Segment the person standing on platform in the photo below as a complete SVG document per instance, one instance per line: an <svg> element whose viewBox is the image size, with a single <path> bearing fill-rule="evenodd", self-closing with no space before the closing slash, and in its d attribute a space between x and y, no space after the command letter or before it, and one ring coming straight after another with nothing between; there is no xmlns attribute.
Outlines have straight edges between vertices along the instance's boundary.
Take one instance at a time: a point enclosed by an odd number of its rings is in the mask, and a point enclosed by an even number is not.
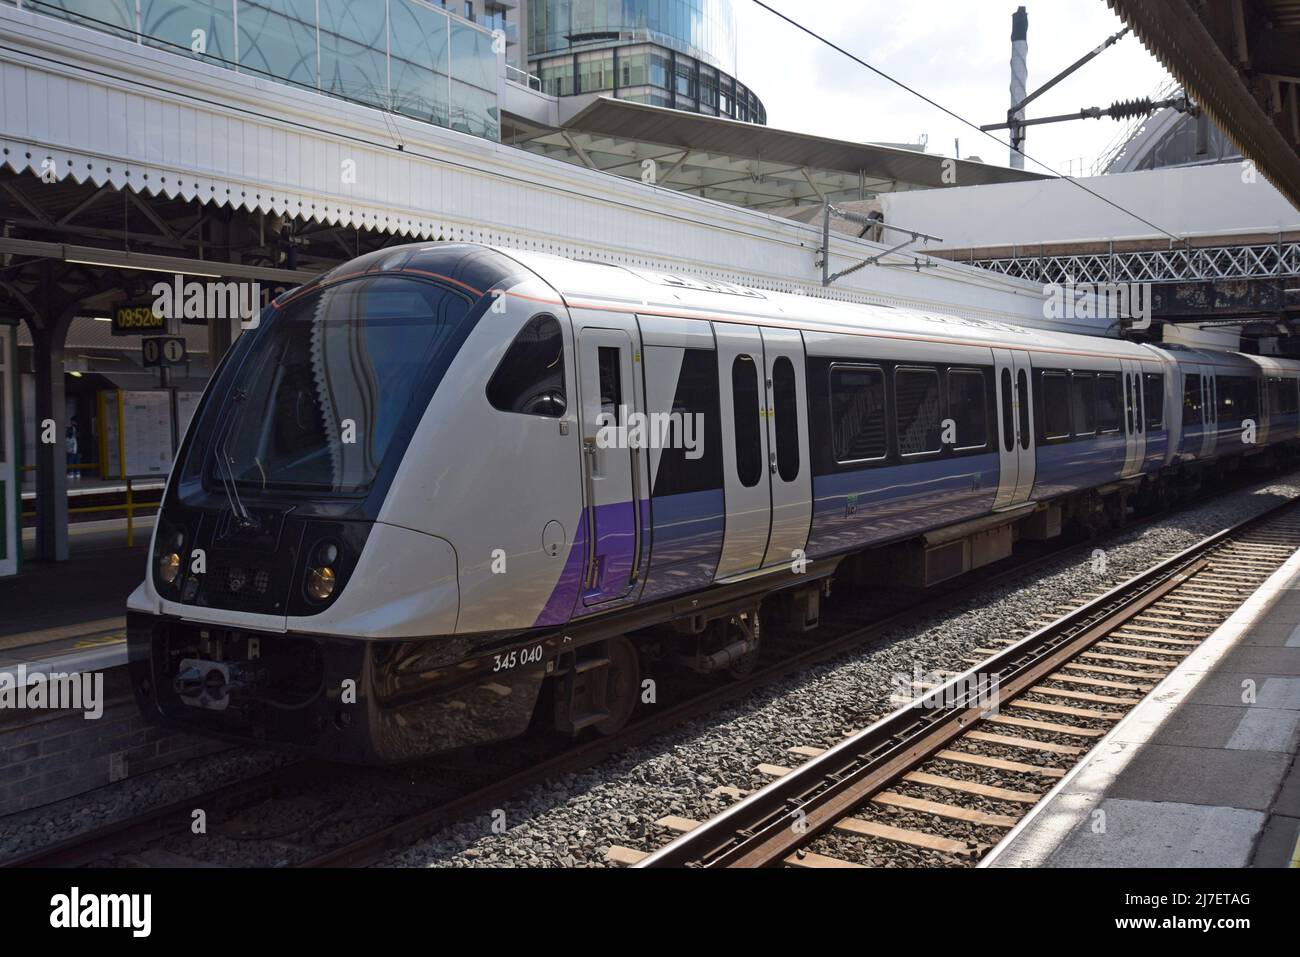
<svg viewBox="0 0 1300 957"><path fill-rule="evenodd" d="M70 422L65 431L65 446L69 478L80 479L80 469L75 467L80 461L78 440L75 416Z"/></svg>

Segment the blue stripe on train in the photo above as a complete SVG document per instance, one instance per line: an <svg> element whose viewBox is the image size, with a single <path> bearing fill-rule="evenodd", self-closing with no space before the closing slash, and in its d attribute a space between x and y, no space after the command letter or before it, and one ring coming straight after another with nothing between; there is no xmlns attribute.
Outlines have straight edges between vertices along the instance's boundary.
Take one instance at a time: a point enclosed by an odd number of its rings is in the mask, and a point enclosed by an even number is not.
<svg viewBox="0 0 1300 957"><path fill-rule="evenodd" d="M999 458L995 452L983 455L949 458L857 470L813 477L814 505L807 555L816 557L907 536L988 513L997 497Z"/></svg>
<svg viewBox="0 0 1300 957"><path fill-rule="evenodd" d="M1121 433L1114 433L1095 438L1038 446L1036 450L1035 484L1032 494L1034 498L1050 498L1070 492L1105 484L1118 478L1122 472L1126 455L1126 439Z"/></svg>
<svg viewBox="0 0 1300 957"><path fill-rule="evenodd" d="M642 597L647 600L705 587L712 582L722 550L725 522L724 496L721 489L710 490L657 497L652 500L653 532L650 565Z"/></svg>

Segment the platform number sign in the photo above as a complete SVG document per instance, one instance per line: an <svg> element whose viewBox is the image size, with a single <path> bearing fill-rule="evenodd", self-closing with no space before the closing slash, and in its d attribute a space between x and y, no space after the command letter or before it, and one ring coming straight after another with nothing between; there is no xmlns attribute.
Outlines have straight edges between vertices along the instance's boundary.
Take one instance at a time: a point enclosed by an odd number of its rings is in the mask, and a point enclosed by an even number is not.
<svg viewBox="0 0 1300 957"><path fill-rule="evenodd" d="M185 340L179 337L151 337L142 340L143 366L148 367L157 367L179 365L186 361L187 356Z"/></svg>

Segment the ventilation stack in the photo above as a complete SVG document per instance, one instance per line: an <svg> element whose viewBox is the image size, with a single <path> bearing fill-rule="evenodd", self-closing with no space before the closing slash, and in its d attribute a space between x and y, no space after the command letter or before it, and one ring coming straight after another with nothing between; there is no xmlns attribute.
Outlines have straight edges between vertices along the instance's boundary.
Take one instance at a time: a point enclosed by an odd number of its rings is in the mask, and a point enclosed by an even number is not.
<svg viewBox="0 0 1300 957"><path fill-rule="evenodd" d="M1027 68L1027 33L1028 19L1025 6L1021 6L1013 15L1011 39L1012 43L1010 93L1010 105L1013 109L1026 98ZM1012 121L1011 136L1010 167L1017 169L1024 169L1024 156L1020 151L1023 147L1025 136L1025 129L1013 121L1024 119L1025 113L1023 107L1008 118Z"/></svg>

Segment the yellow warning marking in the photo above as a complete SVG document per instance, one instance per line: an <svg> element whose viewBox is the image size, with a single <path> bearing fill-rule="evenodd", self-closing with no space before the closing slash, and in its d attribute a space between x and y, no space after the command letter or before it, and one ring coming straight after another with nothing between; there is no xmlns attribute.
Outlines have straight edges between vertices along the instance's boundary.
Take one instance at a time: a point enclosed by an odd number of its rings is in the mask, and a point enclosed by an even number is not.
<svg viewBox="0 0 1300 957"><path fill-rule="evenodd" d="M1300 832L1298 832L1296 844L1294 848L1290 863L1290 868L1300 868Z"/></svg>
<svg viewBox="0 0 1300 957"><path fill-rule="evenodd" d="M79 639L73 643L73 648L88 648L117 643L126 640L125 633L115 633L113 634L90 638Z"/></svg>

